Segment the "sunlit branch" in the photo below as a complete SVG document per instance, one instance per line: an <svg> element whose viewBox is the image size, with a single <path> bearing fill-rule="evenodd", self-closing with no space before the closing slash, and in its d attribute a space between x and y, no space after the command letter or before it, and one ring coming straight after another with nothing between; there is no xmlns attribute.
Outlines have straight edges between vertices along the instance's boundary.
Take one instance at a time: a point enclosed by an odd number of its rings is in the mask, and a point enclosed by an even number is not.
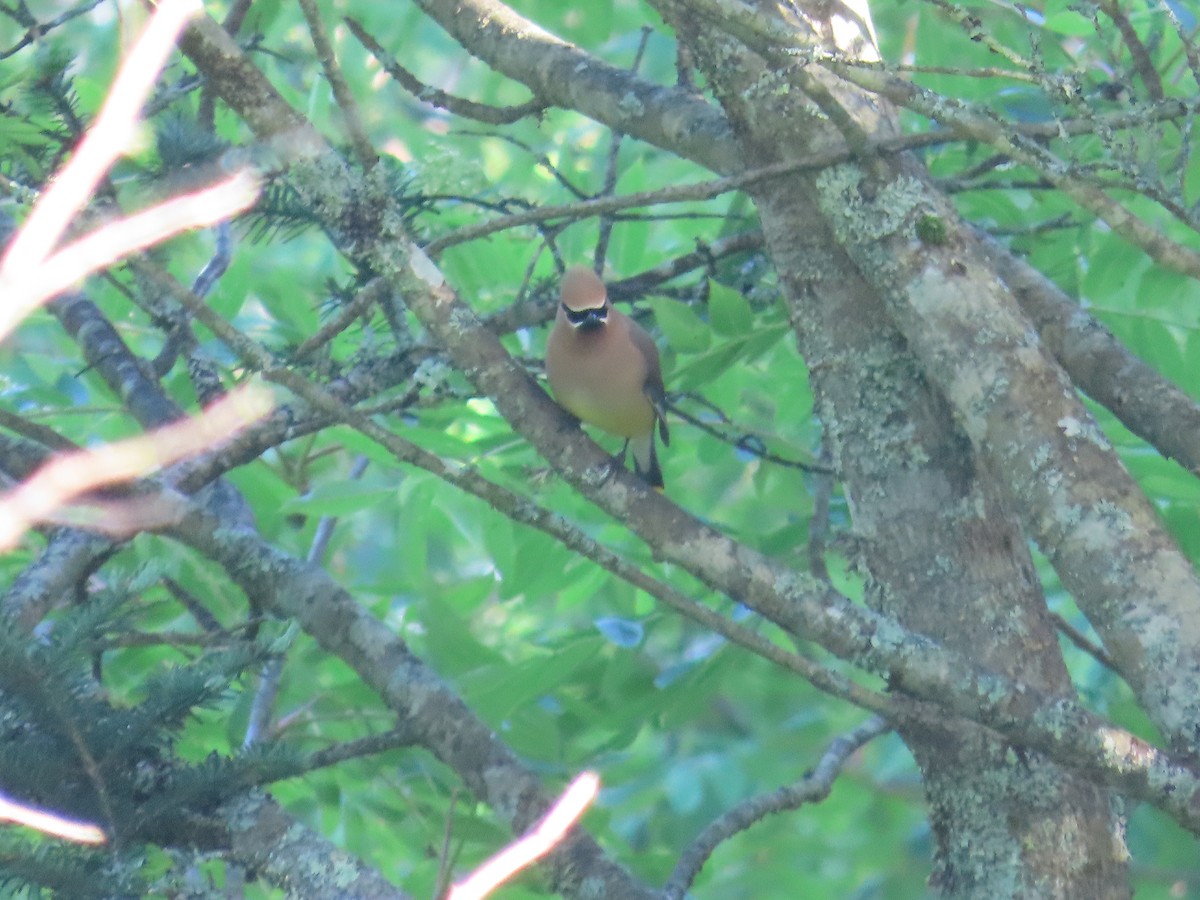
<svg viewBox="0 0 1200 900"><path fill-rule="evenodd" d="M224 441L267 414L271 408L270 393L260 387L246 387L232 393L199 415L137 437L96 448L60 455L47 462L22 484L0 498L0 550L10 549L31 524L44 520L73 498L96 488L121 482L143 475Z"/></svg>
<svg viewBox="0 0 1200 900"><path fill-rule="evenodd" d="M144 248L182 231L213 224L249 206L257 195L257 181L249 172L243 171L211 187L175 198L97 229L33 266L10 262L0 274L0 294L7 301L0 309L0 339L7 335L25 315L42 302L71 286L89 274L139 249Z"/></svg>
<svg viewBox="0 0 1200 900"><path fill-rule="evenodd" d="M19 803L0 794L0 821L9 822L27 826L45 834L79 843L94 844L103 843L107 840L103 830L94 824L68 819L49 812Z"/></svg>
<svg viewBox="0 0 1200 900"><path fill-rule="evenodd" d="M505 881L546 854L562 841L567 832L582 815L599 790L599 777L593 772L584 772L574 780L542 820L527 835L510 845L473 872L466 881L452 887L448 900L480 900Z"/></svg>
<svg viewBox="0 0 1200 900"><path fill-rule="evenodd" d="M116 77L94 124L80 144L72 160L55 178L39 200L0 264L0 273L36 266L48 256L75 214L92 194L100 179L133 138L140 109L173 48L175 40L189 19L203 9L199 0L162 0Z"/></svg>

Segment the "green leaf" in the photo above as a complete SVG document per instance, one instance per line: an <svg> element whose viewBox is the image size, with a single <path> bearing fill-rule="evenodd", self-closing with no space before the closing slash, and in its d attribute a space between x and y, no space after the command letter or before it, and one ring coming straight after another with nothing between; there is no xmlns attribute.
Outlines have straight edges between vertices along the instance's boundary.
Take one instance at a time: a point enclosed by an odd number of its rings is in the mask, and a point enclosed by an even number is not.
<svg viewBox="0 0 1200 900"><path fill-rule="evenodd" d="M742 293L709 278L709 314L713 330L719 334L734 336L746 334L752 329L754 318L750 304Z"/></svg>
<svg viewBox="0 0 1200 900"><path fill-rule="evenodd" d="M587 637L551 652L539 651L536 656L514 665L492 666L474 671L461 680L473 706L493 722L499 722L519 706L546 694L552 694L581 666L596 656L603 644L599 638Z"/></svg>
<svg viewBox="0 0 1200 900"><path fill-rule="evenodd" d="M707 324L688 306L678 301L664 298L651 298L649 302L659 328L663 333L671 349L677 353L694 353L706 349L711 341L711 331Z"/></svg>
<svg viewBox="0 0 1200 900"><path fill-rule="evenodd" d="M678 367L672 372L670 389L680 391L690 391L704 386L724 373L741 354L744 347L744 341L733 341L716 346L711 350L696 357L685 366Z"/></svg>

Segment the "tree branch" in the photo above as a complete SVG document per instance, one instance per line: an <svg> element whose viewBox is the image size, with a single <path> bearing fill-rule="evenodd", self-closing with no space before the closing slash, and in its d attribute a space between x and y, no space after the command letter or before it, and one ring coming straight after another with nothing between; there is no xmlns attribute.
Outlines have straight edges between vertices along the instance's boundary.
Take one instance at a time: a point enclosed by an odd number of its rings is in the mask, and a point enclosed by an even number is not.
<svg viewBox="0 0 1200 900"><path fill-rule="evenodd" d="M907 173L897 174L888 186L865 188L862 171L848 167L818 180L821 209L831 219L861 271L881 290L888 308L929 375L955 407L973 444L1003 481L1026 528L1053 563L1061 579L1090 618L1152 718L1183 747L1200 744L1200 625L1189 611L1200 605L1200 582L1057 365L1047 357L1006 286L991 276L989 260L947 201ZM924 244L915 233L917 219L932 214L945 222L953 238L941 244ZM1160 629L1160 621L1178 621L1178 628ZM865 189L879 204L866 200Z"/></svg>
<svg viewBox="0 0 1200 900"><path fill-rule="evenodd" d="M224 804L211 819L212 829L195 829L197 835L208 837L208 830L215 832L203 845L205 849L228 849L232 861L257 874L269 883L287 891L288 895L313 900L345 900L348 896L365 900L410 900L410 895L388 883L376 870L337 847L328 839L304 826L289 815L273 800L256 790Z"/></svg>
<svg viewBox="0 0 1200 900"><path fill-rule="evenodd" d="M315 0L300 0L300 5L308 26L313 45L342 115L358 161L365 171L369 171L379 159L367 135L352 93L342 74Z"/></svg>
<svg viewBox="0 0 1200 900"><path fill-rule="evenodd" d="M664 900L682 900L705 863L720 843L749 828L769 816L797 809L806 804L822 802L830 794L834 782L851 755L874 738L889 731L890 727L883 718L872 717L850 732L833 740L815 767L799 781L772 792L747 799L725 813L713 822L685 849L663 891Z"/></svg>
<svg viewBox="0 0 1200 900"><path fill-rule="evenodd" d="M455 115L493 125L510 124L530 115L539 115L548 105L536 98L516 106L496 107L460 98L425 84L401 65L392 54L382 47L357 20L347 16L344 21L349 29L366 49L373 54L388 74L420 101L442 108Z"/></svg>
<svg viewBox="0 0 1200 900"><path fill-rule="evenodd" d="M194 505L171 535L221 565L255 605L281 616L295 619L325 650L345 660L402 720L403 727L420 743L457 772L471 791L490 805L497 816L516 832L525 830L546 810L550 801L537 778L465 704L459 696L434 673L385 625L361 607L318 566L298 560L266 544L248 527L234 527ZM579 895L585 882L605 896L652 898L653 893L638 884L624 869L609 860L591 838L577 831L549 857L548 865L558 889Z"/></svg>
<svg viewBox="0 0 1200 900"><path fill-rule="evenodd" d="M983 254L1011 290L1037 328L1043 344L1052 353L1082 391L1115 414L1122 423L1165 456L1175 460L1196 475L1200 475L1200 404L1129 351L1109 330L1046 277L995 240L976 233Z"/></svg>
<svg viewBox="0 0 1200 900"><path fill-rule="evenodd" d="M724 114L694 93L685 90L654 86L630 72L604 62L550 34L496 0L417 0L417 4L470 53L497 71L526 85L538 97L549 103L576 110L619 131L660 146L668 147L716 172L734 172L743 168Z"/></svg>
<svg viewBox="0 0 1200 900"><path fill-rule="evenodd" d="M975 668L959 656L925 639L910 636L894 622L846 601L811 577L792 572L691 517L627 473L612 471L609 455L571 429L563 431L564 415L448 287L435 267L406 236L391 195L375 196L342 166L309 128L292 143L311 155L294 172L299 190L325 215L330 235L342 252L384 274L455 363L576 489L645 538L661 558L675 561L715 589L741 601L799 637L817 641L837 655L891 679L891 684L1001 731L1063 763L1081 769L1140 797L1149 794L1173 816L1200 830L1200 808L1188 805L1200 790L1193 774L1165 755L1132 738L1113 744L1111 728L1069 700L1049 697ZM212 78L218 91L263 139L278 140L281 130L305 127L251 65L231 64L230 55L239 53L221 30L203 19L190 28L182 43L185 52ZM350 197L374 210L378 227L346 233L341 219ZM286 596L278 599L282 611L303 615ZM209 546L217 559L234 549Z"/></svg>

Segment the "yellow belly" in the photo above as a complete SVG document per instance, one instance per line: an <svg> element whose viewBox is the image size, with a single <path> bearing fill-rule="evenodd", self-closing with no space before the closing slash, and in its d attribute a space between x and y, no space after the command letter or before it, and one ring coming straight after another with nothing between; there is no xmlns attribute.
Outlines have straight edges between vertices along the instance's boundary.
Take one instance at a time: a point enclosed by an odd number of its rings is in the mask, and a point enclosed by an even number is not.
<svg viewBox="0 0 1200 900"><path fill-rule="evenodd" d="M619 401L614 392L601 390L573 390L561 391L555 387L555 395L561 405L582 421L621 437L632 438L647 434L653 427L655 415L653 408L643 393L631 394L628 390L620 395Z"/></svg>

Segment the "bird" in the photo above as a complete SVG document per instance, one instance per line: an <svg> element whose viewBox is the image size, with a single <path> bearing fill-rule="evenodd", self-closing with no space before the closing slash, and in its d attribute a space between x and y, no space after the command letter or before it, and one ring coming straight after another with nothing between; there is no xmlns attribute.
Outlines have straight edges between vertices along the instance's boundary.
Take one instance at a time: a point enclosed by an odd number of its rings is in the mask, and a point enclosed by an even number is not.
<svg viewBox="0 0 1200 900"><path fill-rule="evenodd" d="M669 445L669 429L665 415L665 393L658 348L647 331L625 314L613 308L603 281L589 268L578 266L568 269L562 278L557 318L547 340L545 366L551 389L557 402L578 419L626 440L619 457L623 466L626 450L632 445L635 473L652 487L661 490L664 484L654 437L657 428L664 445Z"/></svg>

